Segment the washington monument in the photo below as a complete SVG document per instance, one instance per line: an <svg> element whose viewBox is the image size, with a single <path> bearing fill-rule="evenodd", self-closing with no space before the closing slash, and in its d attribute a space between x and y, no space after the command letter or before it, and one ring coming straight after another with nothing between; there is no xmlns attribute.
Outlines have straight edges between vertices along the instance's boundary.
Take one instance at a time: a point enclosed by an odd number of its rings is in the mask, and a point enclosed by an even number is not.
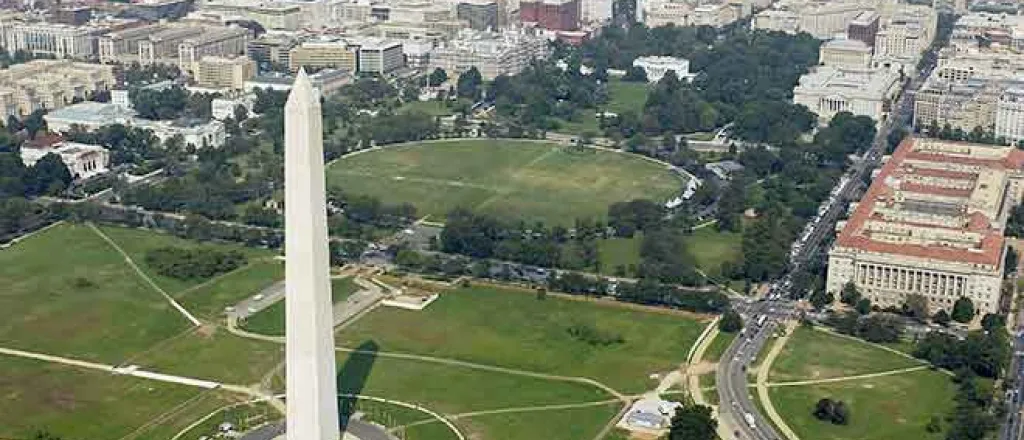
<svg viewBox="0 0 1024 440"><path fill-rule="evenodd" d="M300 69L285 106L285 214L286 304L287 440L340 440L336 379L336 369L326 216L325 172L323 156L322 120L320 100L305 72Z"/></svg>

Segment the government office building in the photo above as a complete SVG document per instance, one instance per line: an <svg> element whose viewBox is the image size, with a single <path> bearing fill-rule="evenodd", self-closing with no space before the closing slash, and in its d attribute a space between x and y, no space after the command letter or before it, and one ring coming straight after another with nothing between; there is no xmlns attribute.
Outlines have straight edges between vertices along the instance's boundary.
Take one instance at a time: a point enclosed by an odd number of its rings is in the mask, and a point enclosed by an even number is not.
<svg viewBox="0 0 1024 440"><path fill-rule="evenodd" d="M911 294L923 295L928 300L930 312L951 310L956 300L962 296L971 299L978 314L998 312L1007 246L1004 230L1010 211L1021 202L1024 176L1024 152L1011 147L984 145L908 137L887 160L860 201L850 206L850 218L836 226L839 232L829 256L827 290L838 295L846 283L852 281L874 305L900 307Z"/></svg>

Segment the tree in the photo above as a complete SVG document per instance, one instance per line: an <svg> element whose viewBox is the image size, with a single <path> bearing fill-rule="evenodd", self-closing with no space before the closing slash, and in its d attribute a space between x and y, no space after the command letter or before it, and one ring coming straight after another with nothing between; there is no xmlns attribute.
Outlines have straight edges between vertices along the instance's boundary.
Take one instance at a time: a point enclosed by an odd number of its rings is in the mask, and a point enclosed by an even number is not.
<svg viewBox="0 0 1024 440"><path fill-rule="evenodd" d="M1008 278L1016 271L1019 261L1019 255L1017 251L1012 247L1008 247L1004 261L1004 278Z"/></svg>
<svg viewBox="0 0 1024 440"><path fill-rule="evenodd" d="M233 119L240 125L246 120L248 119L249 115L249 110L245 106L241 105L237 105L233 110Z"/></svg>
<svg viewBox="0 0 1024 440"><path fill-rule="evenodd" d="M981 324L986 331L993 332L997 329L1005 328L1006 324L1006 315L1000 314L986 313L983 317Z"/></svg>
<svg viewBox="0 0 1024 440"><path fill-rule="evenodd" d="M730 308L723 315L718 325L720 331L728 333L734 333L742 329L743 325L742 317L734 310Z"/></svg>
<svg viewBox="0 0 1024 440"><path fill-rule="evenodd" d="M712 416L712 412L710 407L688 403L676 410L672 418L669 436L669 440L713 440L717 438L716 430L719 423Z"/></svg>
<svg viewBox="0 0 1024 440"><path fill-rule="evenodd" d="M27 132L30 139L34 139L39 131L45 131L47 127L46 121L43 117L45 114L45 110L36 110L26 117L22 123L24 128Z"/></svg>
<svg viewBox="0 0 1024 440"><path fill-rule="evenodd" d="M847 424L849 420L849 410L843 401L835 400L828 398L821 398L816 404L812 413L815 418L824 421L828 421L834 424L841 425Z"/></svg>
<svg viewBox="0 0 1024 440"><path fill-rule="evenodd" d="M951 314L951 318L955 321L962 323L967 323L971 321L975 315L975 311L973 303L968 297L960 297L954 304L952 313Z"/></svg>
<svg viewBox="0 0 1024 440"><path fill-rule="evenodd" d="M33 195L55 195L65 190L70 184L74 178L58 154L50 153L45 156L35 163L35 165L29 168L26 177L26 192Z"/></svg>
<svg viewBox="0 0 1024 440"><path fill-rule="evenodd" d="M437 87L439 86L448 80L448 76L445 70L440 68L435 68L430 74L428 78L428 85L432 87Z"/></svg>
<svg viewBox="0 0 1024 440"><path fill-rule="evenodd" d="M622 78L623 81L632 82L648 82L648 78L646 72L643 68L636 66L632 66L627 69L625 74Z"/></svg>
<svg viewBox="0 0 1024 440"><path fill-rule="evenodd" d="M825 307L831 304L834 300L834 296L832 293L828 292L823 289L816 289L810 296L809 300L812 305L816 310L820 310Z"/></svg>
<svg viewBox="0 0 1024 440"><path fill-rule="evenodd" d="M483 83L482 77L479 71L476 67L472 67L458 76L456 88L457 97L470 99L477 102L481 97L481 87Z"/></svg>
<svg viewBox="0 0 1024 440"><path fill-rule="evenodd" d="M845 304L853 306L861 299L861 294L858 288L852 281L847 281L849 282L845 283L842 289L840 297L840 301Z"/></svg>
<svg viewBox="0 0 1024 440"><path fill-rule="evenodd" d="M907 314L918 321L924 321L928 316L929 304L928 300L925 296L918 294L908 294L905 301L904 308Z"/></svg>
<svg viewBox="0 0 1024 440"><path fill-rule="evenodd" d="M866 298L862 298L856 303L855 308L858 313L862 315L868 315L871 311L871 301Z"/></svg>
<svg viewBox="0 0 1024 440"><path fill-rule="evenodd" d="M934 314L932 318L933 322L939 325L943 326L947 326L951 319L948 313L944 310L940 309L939 311Z"/></svg>

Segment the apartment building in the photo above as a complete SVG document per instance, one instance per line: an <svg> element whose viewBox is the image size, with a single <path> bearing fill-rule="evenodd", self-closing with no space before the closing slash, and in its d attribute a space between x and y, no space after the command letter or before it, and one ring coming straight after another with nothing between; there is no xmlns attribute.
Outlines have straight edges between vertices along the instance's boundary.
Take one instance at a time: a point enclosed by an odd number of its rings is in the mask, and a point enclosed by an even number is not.
<svg viewBox="0 0 1024 440"><path fill-rule="evenodd" d="M307 41L293 48L289 54L289 69L294 72L303 67L316 70L325 68L340 69L355 73L357 66L357 52L354 46L343 40L334 41Z"/></svg>
<svg viewBox="0 0 1024 440"><path fill-rule="evenodd" d="M38 110L51 110L61 108L75 101L88 99L97 92L106 91L113 87L116 81L112 67L95 64L83 63L66 60L35 60L25 63L11 66L0 71L0 108L5 116L23 116Z"/></svg>
<svg viewBox="0 0 1024 440"><path fill-rule="evenodd" d="M209 88L243 90L245 83L256 76L256 63L251 59L245 56L227 57L204 56L194 68L196 84L201 87Z"/></svg>
<svg viewBox="0 0 1024 440"><path fill-rule="evenodd" d="M932 312L942 309L949 311L960 296L971 299L978 313L996 313L999 308L1006 243L1003 233L1009 210L1021 202L1024 152L1014 148L917 138L905 139L880 170L860 202L852 206L849 219L837 226L839 233L829 255L827 290L836 294L850 281L875 305L900 307L911 294L925 296Z"/></svg>

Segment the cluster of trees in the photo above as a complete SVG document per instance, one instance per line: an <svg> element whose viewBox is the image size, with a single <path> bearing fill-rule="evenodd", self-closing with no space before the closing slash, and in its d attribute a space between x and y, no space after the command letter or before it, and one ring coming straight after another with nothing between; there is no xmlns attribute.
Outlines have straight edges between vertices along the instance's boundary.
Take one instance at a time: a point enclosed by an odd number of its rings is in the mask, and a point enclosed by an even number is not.
<svg viewBox="0 0 1024 440"><path fill-rule="evenodd" d="M993 318L983 323L984 332L971 332L964 341L948 334L936 332L929 333L917 343L913 352L914 356L928 361L937 366L951 370L967 369L977 376L994 379L999 377L1009 361L1011 354L1008 334L1005 329L1004 322L999 319Z"/></svg>
<svg viewBox="0 0 1024 440"><path fill-rule="evenodd" d="M219 94L190 93L182 87L175 85L167 88L138 88L130 90L130 99L138 115L143 118L154 120L166 120L182 118L209 120L212 116L211 102Z"/></svg>
<svg viewBox="0 0 1024 440"><path fill-rule="evenodd" d="M349 238L356 238L368 240L376 239L382 234L404 227L416 219L416 211L415 207L407 203L395 205L383 203L377 198L370 196L345 194L340 188L329 188L328 193L329 206L333 208L328 221L328 226L332 235Z"/></svg>
<svg viewBox="0 0 1024 440"><path fill-rule="evenodd" d="M716 289L703 289L699 290L682 288L675 286L663 284L647 279L642 279L638 282L620 284L616 292L617 299L624 301L648 305L662 305L692 311L704 313L721 313L729 308L728 297Z"/></svg>
<svg viewBox="0 0 1024 440"><path fill-rule="evenodd" d="M21 232L34 229L46 223L53 218L53 213L41 205L32 202L22 197L8 197L6 198L0 198L0 243L6 242L8 238Z"/></svg>
<svg viewBox="0 0 1024 440"><path fill-rule="evenodd" d="M497 114L501 117L504 123L509 125L544 130L552 130L559 127L559 120L575 121L579 120L583 109L594 109L597 105L607 101L607 89L597 81L598 74L584 75L579 71L580 61L578 56L569 60L568 67L563 70L552 61L536 61L516 76L501 75L495 78L488 90L488 98L494 101Z"/></svg>
<svg viewBox="0 0 1024 440"><path fill-rule="evenodd" d="M671 421L670 430L668 440L714 440L718 438L717 433L718 422L712 417L712 410L709 406L698 405L687 400L682 407L676 409Z"/></svg>
<svg viewBox="0 0 1024 440"><path fill-rule="evenodd" d="M717 226L721 231L743 232L742 259L728 262L721 269L723 276L753 280L765 280L776 276L784 269L790 247L806 221L815 216L821 201L827 197L845 166L848 155L862 151L871 144L876 132L873 122L868 118L841 112L808 143L796 138L797 133L790 133L791 138L773 148L747 148L736 157L745 168L743 172L733 176L731 181L720 191L716 214ZM750 208L757 216L743 222L743 214ZM794 290L798 295L803 295L802 291Z"/></svg>
<svg viewBox="0 0 1024 440"><path fill-rule="evenodd" d="M601 222L578 221L573 235L563 226L548 227L540 223L528 224L522 221L504 222L495 217L471 212L465 209L456 209L449 214L439 240L439 249L445 252L465 255L475 258L492 258L545 267L559 267L573 269L593 268L599 265L596 239L605 236L606 228Z"/></svg>
<svg viewBox="0 0 1024 440"><path fill-rule="evenodd" d="M1024 204L1013 207L1007 220L1007 224L1005 231L1006 236L1013 237L1024 237Z"/></svg>
<svg viewBox="0 0 1024 440"><path fill-rule="evenodd" d="M25 63L35 59L52 59L56 57L49 54L36 54L29 51L21 50L20 49L13 52L13 53L6 50L0 50L0 68L6 69L12 65Z"/></svg>
<svg viewBox="0 0 1024 440"><path fill-rule="evenodd" d="M246 264L247 258L241 251L227 251L216 248L208 247L195 248L163 247L147 252L145 258L146 264L160 274L168 277L186 280L195 279L204 279L234 270Z"/></svg>
<svg viewBox="0 0 1024 440"><path fill-rule="evenodd" d="M719 321L718 326L720 331L728 333L735 333L741 330L744 324L741 316L734 309L730 308L724 313Z"/></svg>
<svg viewBox="0 0 1024 440"><path fill-rule="evenodd" d="M837 425L844 425L848 424L850 416L848 407L842 400L833 400L829 398L821 398L815 405L813 412L814 417L820 420L830 422Z"/></svg>
<svg viewBox="0 0 1024 440"><path fill-rule="evenodd" d="M960 370L954 380L958 385L958 389L955 399L956 404L952 415L948 417L949 423L945 439L950 440L979 440L990 438L992 433L999 425L999 419L995 412L999 410L993 406L995 391L990 381L980 380L968 370ZM937 419L933 419L926 428L933 432L939 432L942 428L940 423Z"/></svg>
<svg viewBox="0 0 1024 440"><path fill-rule="evenodd" d="M183 153L182 151L175 151L173 144L169 145L165 148L151 130L135 127L130 127L119 123L104 126L94 131L89 131L73 125L65 137L71 141L98 145L102 145L110 150L111 165L131 164L140 165L152 161L159 161L171 155Z"/></svg>
<svg viewBox="0 0 1024 440"><path fill-rule="evenodd" d="M898 342L904 333L904 323L899 317L886 313L879 313L863 316L856 312L834 313L827 318L826 324L834 328L841 333L856 336L870 342L881 343L889 343Z"/></svg>
<svg viewBox="0 0 1024 440"><path fill-rule="evenodd" d="M74 178L59 156L55 154L49 154L43 157L32 166L25 166L20 155L20 147L21 141L19 137L5 132L0 132L0 199L31 197L41 195L53 195L60 194L69 187Z"/></svg>
<svg viewBox="0 0 1024 440"><path fill-rule="evenodd" d="M198 214L210 219L219 220L237 220L239 212L236 205L268 197L274 192L277 175L270 179L266 173L254 172L243 173L237 164L231 163L225 150L203 149L198 152L199 158L197 166L178 175L173 175L158 185L140 185L127 189L121 196L122 202L129 205L138 205L150 210Z"/></svg>
<svg viewBox="0 0 1024 440"><path fill-rule="evenodd" d="M119 83L132 85L134 86L150 84L163 81L181 78L181 72L175 64L156 63L145 65L141 65L136 63L116 68L115 73Z"/></svg>
<svg viewBox="0 0 1024 440"><path fill-rule="evenodd" d="M997 137L993 128L984 128L980 126L976 126L970 131L965 131L959 127L954 128L951 124L947 123L940 127L937 121L933 120L928 126L924 128L924 132L930 137L946 140L959 141L998 145L1009 145L1010 141L1004 137Z"/></svg>
<svg viewBox="0 0 1024 440"><path fill-rule="evenodd" d="M676 75L666 75L650 94L642 115L622 115L605 126L607 136L629 137L634 133L661 134L667 132L683 133L710 130L731 121L736 122L733 131L737 137L756 142L774 142L789 139L811 128L815 118L804 108L790 103L791 91L798 78L817 62L819 42L804 34L794 36L781 33L750 30L743 27L728 28L721 31L708 27L684 27L668 26L650 29L638 24L628 28L608 27L597 37L586 42L581 49L582 57L599 72L608 66L627 70L627 78L634 81L645 79L645 75L630 66L636 57L646 55L673 55L691 60L691 70L702 72L691 84L680 81Z"/></svg>

